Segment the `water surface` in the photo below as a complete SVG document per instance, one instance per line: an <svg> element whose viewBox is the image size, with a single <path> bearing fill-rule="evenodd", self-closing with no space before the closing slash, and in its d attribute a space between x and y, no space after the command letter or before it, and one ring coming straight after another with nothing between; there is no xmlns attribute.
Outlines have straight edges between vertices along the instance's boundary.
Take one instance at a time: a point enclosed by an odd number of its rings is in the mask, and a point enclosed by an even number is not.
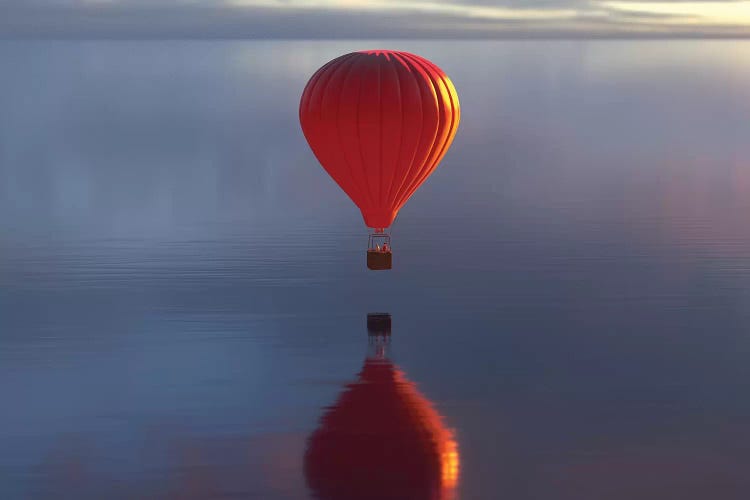
<svg viewBox="0 0 750 500"><path fill-rule="evenodd" d="M377 428L384 441L415 443L397 457L423 468L389 484L405 498L514 499L746 499L750 493L750 399L750 308L750 170L750 43L730 41L348 42L1 42L0 47L0 390L0 495L4 498L336 498L330 484L373 490L340 466L309 467L321 439L336 457L338 444L369 435L347 409L353 394L370 405L413 415L395 427ZM314 70L340 53L369 47L415 51L433 60L452 77L461 98L463 123L441 166L402 210L393 229L394 270L387 273L367 272L363 261L367 236L358 211L316 163L298 127L297 106L302 88ZM367 312L391 313L392 337L385 353L374 353L365 326ZM371 366L387 370L372 387Z"/></svg>

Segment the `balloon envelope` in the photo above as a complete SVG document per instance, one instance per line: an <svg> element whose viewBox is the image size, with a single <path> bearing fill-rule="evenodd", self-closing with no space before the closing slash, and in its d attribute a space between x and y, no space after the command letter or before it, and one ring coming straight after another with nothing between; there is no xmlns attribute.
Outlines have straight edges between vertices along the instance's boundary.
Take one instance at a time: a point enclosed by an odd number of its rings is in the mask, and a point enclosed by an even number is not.
<svg viewBox="0 0 750 500"><path fill-rule="evenodd" d="M460 109L457 93L451 81L439 67L422 57L402 51L372 50L343 55L325 64L311 77L302 94L299 113L302 130L312 150L324 168L360 209L367 227L385 228L391 225L399 210L438 165L454 138L460 120Z"/></svg>

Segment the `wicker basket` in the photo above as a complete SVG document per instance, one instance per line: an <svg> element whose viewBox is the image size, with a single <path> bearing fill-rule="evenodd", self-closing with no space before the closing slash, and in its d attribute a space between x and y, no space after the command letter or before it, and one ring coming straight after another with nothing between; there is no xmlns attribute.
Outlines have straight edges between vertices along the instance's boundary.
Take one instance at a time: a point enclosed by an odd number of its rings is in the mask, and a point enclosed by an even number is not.
<svg viewBox="0 0 750 500"><path fill-rule="evenodd" d="M392 253L389 251L385 252L374 250L367 250L367 265L368 269L373 270L388 270L392 268Z"/></svg>

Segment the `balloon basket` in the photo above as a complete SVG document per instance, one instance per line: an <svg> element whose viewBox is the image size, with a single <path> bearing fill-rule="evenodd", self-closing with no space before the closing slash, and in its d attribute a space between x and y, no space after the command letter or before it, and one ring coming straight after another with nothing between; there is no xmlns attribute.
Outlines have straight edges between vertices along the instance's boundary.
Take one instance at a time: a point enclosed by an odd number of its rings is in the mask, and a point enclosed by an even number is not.
<svg viewBox="0 0 750 500"><path fill-rule="evenodd" d="M390 251L386 252L380 252L371 250L367 250L367 265L368 269L373 270L388 270L392 269L392 254Z"/></svg>
<svg viewBox="0 0 750 500"><path fill-rule="evenodd" d="M371 270L390 270L392 267L392 256L390 235L379 230L369 236L367 255L367 268Z"/></svg>

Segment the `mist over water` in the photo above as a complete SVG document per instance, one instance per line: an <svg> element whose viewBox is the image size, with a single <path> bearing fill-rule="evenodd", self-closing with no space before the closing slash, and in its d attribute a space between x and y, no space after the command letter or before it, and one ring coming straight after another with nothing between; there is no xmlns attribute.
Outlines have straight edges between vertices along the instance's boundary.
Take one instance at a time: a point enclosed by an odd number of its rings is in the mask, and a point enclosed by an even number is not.
<svg viewBox="0 0 750 500"><path fill-rule="evenodd" d="M366 327L367 312L389 312L394 322L379 394L408 394L399 404L423 412L429 442L450 434L460 466L450 493L457 498L576 499L746 499L750 490L749 366L750 204L750 65L750 43L731 41L571 41L99 42L0 42L0 498L333 498L304 472L313 436L325 435L331 412L361 386L373 354ZM404 49L430 58L450 75L461 97L462 121L453 145L434 174L403 208L393 228L394 270L376 274L365 269L367 234L359 212L319 166L301 134L296 110L304 83L319 66L342 53L369 48ZM424 444L424 478L442 477L440 453ZM423 498L447 498L439 487Z"/></svg>

